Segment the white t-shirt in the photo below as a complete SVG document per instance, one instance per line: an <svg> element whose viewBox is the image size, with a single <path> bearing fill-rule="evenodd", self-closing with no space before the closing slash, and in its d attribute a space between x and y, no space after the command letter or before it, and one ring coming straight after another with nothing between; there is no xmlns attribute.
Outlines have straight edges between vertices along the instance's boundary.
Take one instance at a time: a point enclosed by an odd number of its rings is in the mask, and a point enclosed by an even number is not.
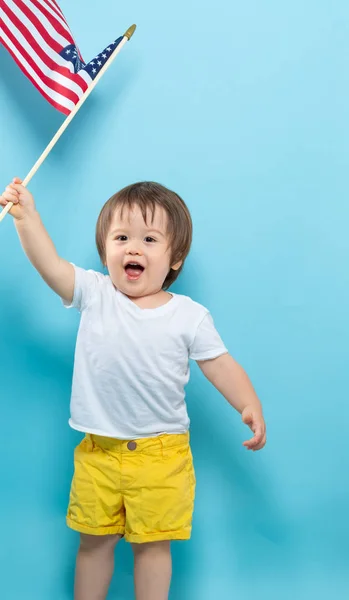
<svg viewBox="0 0 349 600"><path fill-rule="evenodd" d="M75 284L74 297L71 305L64 304L67 308L74 307L80 311L81 317L76 346L72 389L70 426L77 430L122 439L134 439L159 435L163 433L184 433L190 428L184 389L189 379L189 358L196 360L213 359L227 352L207 309L183 295L174 294L167 304L153 309L141 309L125 295L115 288L109 276L93 271L75 267Z"/></svg>

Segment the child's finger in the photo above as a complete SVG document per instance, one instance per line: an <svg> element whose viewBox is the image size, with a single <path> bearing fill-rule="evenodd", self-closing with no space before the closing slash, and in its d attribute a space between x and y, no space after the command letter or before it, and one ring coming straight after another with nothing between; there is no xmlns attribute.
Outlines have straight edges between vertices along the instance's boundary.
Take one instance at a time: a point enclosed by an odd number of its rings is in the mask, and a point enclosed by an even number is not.
<svg viewBox="0 0 349 600"><path fill-rule="evenodd" d="M262 425L257 425L254 437L254 446L256 446L262 441L264 434L264 432L261 426Z"/></svg>
<svg viewBox="0 0 349 600"><path fill-rule="evenodd" d="M263 437L262 441L258 444L251 450L256 451L257 451L261 449L265 446L266 442L266 436L263 436Z"/></svg>
<svg viewBox="0 0 349 600"><path fill-rule="evenodd" d="M243 443L245 444L242 444L250 449L251 449L255 447L261 443L263 439L264 434L260 425L256 427L255 435L249 440Z"/></svg>
<svg viewBox="0 0 349 600"><path fill-rule="evenodd" d="M7 202L11 202L15 204L19 202L18 196L19 195L15 192L8 191L8 187L2 194L3 200L4 198Z"/></svg>
<svg viewBox="0 0 349 600"><path fill-rule="evenodd" d="M14 184L9 184L5 189L5 193L8 193L13 195L18 196L18 191L15 186Z"/></svg>
<svg viewBox="0 0 349 600"><path fill-rule="evenodd" d="M256 443L256 440L255 435L254 437L247 441L243 442L243 446L244 446L249 449L252 449Z"/></svg>
<svg viewBox="0 0 349 600"><path fill-rule="evenodd" d="M10 189L18 194L18 193L22 193L26 191L26 188L19 183L12 183L5 189Z"/></svg>
<svg viewBox="0 0 349 600"><path fill-rule="evenodd" d="M22 180L18 177L14 177L13 179L13 183L17 184L21 184L22 182Z"/></svg>

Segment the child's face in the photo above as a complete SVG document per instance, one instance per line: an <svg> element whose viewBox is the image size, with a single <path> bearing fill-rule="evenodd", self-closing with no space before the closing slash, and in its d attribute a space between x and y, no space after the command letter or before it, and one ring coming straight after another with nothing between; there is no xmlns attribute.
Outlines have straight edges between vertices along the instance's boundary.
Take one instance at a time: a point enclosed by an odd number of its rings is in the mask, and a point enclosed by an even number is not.
<svg viewBox="0 0 349 600"><path fill-rule="evenodd" d="M153 294L162 290L162 286L171 266L177 270L181 264L170 265L171 253L167 231L167 213L160 207L156 207L153 221L151 217L151 211L147 216L147 225L144 220L139 206L134 206L131 210L125 208L121 217L120 208L115 211L106 241L106 265L115 287L128 296L137 298Z"/></svg>

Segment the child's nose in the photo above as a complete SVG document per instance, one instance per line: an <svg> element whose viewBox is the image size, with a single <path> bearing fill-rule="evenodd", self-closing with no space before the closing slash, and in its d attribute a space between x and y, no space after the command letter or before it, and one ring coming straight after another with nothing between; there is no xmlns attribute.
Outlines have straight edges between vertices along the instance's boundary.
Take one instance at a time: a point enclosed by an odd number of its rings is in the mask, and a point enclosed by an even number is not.
<svg viewBox="0 0 349 600"><path fill-rule="evenodd" d="M130 241L130 242L127 249L127 253L131 255L142 255L142 251L139 242L135 241Z"/></svg>

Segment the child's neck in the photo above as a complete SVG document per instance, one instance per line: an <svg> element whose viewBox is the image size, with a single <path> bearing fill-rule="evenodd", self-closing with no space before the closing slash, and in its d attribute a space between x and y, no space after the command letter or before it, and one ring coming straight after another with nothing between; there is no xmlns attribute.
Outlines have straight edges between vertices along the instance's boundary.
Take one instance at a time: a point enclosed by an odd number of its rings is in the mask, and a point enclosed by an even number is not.
<svg viewBox="0 0 349 600"><path fill-rule="evenodd" d="M172 299L172 294L163 290L157 292L157 293L141 297L137 297L135 298L128 296L130 300L136 304L139 307L143 309L154 309L164 305L168 303Z"/></svg>

